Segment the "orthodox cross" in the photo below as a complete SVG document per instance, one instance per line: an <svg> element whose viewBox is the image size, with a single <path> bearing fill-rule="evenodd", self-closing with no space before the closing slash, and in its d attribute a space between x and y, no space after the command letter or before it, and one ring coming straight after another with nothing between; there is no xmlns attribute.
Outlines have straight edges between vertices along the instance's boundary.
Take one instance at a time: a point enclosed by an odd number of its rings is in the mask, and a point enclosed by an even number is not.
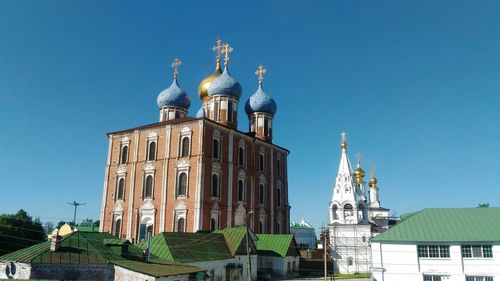
<svg viewBox="0 0 500 281"><path fill-rule="evenodd" d="M215 42L217 42L216 47L215 45L212 49L216 54L216 58L219 59L220 59L221 54L223 50L223 45L221 44L221 40L219 39Z"/></svg>
<svg viewBox="0 0 500 281"><path fill-rule="evenodd" d="M257 75L258 79L259 86L261 86L263 81L264 75L267 71L268 70L261 65L259 65L259 66L255 73Z"/></svg>
<svg viewBox="0 0 500 281"><path fill-rule="evenodd" d="M173 75L174 79L177 79L178 75L178 69L182 62L177 58L175 58L171 65L171 66L174 70Z"/></svg>
<svg viewBox="0 0 500 281"><path fill-rule="evenodd" d="M224 65L226 66L229 60L229 52L230 54L233 50L233 48L227 43L223 45L222 53L224 54Z"/></svg>
<svg viewBox="0 0 500 281"><path fill-rule="evenodd" d="M343 132L341 134L341 147L344 149L346 149L347 145L346 140L346 134L347 133Z"/></svg>
<svg viewBox="0 0 500 281"><path fill-rule="evenodd" d="M370 172L371 178L375 178L375 166L372 164L370 167Z"/></svg>
<svg viewBox="0 0 500 281"><path fill-rule="evenodd" d="M358 152L358 153L355 154L356 160L357 158L357 161L358 165L361 161L362 154Z"/></svg>

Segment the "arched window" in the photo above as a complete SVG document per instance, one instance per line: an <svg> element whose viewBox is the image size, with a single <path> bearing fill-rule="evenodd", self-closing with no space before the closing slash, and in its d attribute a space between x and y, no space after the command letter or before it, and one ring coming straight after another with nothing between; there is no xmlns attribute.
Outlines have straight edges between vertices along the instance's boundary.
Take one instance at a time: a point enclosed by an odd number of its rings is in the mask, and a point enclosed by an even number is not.
<svg viewBox="0 0 500 281"><path fill-rule="evenodd" d="M281 197L282 195L281 188L277 188L277 206L281 206L281 199L282 201Z"/></svg>
<svg viewBox="0 0 500 281"><path fill-rule="evenodd" d="M113 235L119 238L120 238L121 226L121 219L117 219L115 222L114 228Z"/></svg>
<svg viewBox="0 0 500 281"><path fill-rule="evenodd" d="M350 266L354 265L353 264L353 258L352 257L348 257L347 261L347 265Z"/></svg>
<svg viewBox="0 0 500 281"><path fill-rule="evenodd" d="M125 180L124 178L120 178L118 181L118 185L116 195L116 199L123 199L124 191Z"/></svg>
<svg viewBox="0 0 500 281"><path fill-rule="evenodd" d="M149 143L148 152L148 161L154 161L156 158L156 142L153 141Z"/></svg>
<svg viewBox="0 0 500 281"><path fill-rule="evenodd" d="M126 145L122 147L120 158L120 164L125 164L127 163L128 155L128 145Z"/></svg>
<svg viewBox="0 0 500 281"><path fill-rule="evenodd" d="M212 197L218 197L219 195L219 179L217 174L213 174L212 179Z"/></svg>
<svg viewBox="0 0 500 281"><path fill-rule="evenodd" d="M218 159L219 159L220 154L219 151L219 140L215 139L213 141L213 158Z"/></svg>
<svg viewBox="0 0 500 281"><path fill-rule="evenodd" d="M332 209L333 219L338 219L338 212L337 214L338 209L337 205L333 205Z"/></svg>
<svg viewBox="0 0 500 281"><path fill-rule="evenodd" d="M239 155L238 162L240 166L244 166L245 160L245 154L244 149L243 147L239 147Z"/></svg>
<svg viewBox="0 0 500 281"><path fill-rule="evenodd" d="M178 195L187 195L187 174L185 173L180 173L179 177L178 190Z"/></svg>
<svg viewBox="0 0 500 281"><path fill-rule="evenodd" d="M147 197L152 197L153 189L153 176L151 175L147 175L146 177L144 191L144 197L149 198Z"/></svg>
<svg viewBox="0 0 500 281"><path fill-rule="evenodd" d="M347 203L344 207L344 218L348 217L353 215L353 209L352 205L348 204Z"/></svg>
<svg viewBox="0 0 500 281"><path fill-rule="evenodd" d="M238 183L238 201L244 201L244 184L243 180L239 180Z"/></svg>
<svg viewBox="0 0 500 281"><path fill-rule="evenodd" d="M184 232L185 223L185 219L183 218L179 218L177 222L177 231L180 232Z"/></svg>
<svg viewBox="0 0 500 281"><path fill-rule="evenodd" d="M210 229L212 231L217 230L216 220L213 218L211 218Z"/></svg>
<svg viewBox="0 0 500 281"><path fill-rule="evenodd" d="M259 202L260 204L264 204L264 186L265 185L261 184L259 186Z"/></svg>
<svg viewBox="0 0 500 281"><path fill-rule="evenodd" d="M259 233L262 233L260 234L264 233L264 225L262 221L259 221Z"/></svg>
<svg viewBox="0 0 500 281"><path fill-rule="evenodd" d="M181 153L181 157L185 157L189 156L190 146L190 138L188 137L184 137L182 138Z"/></svg>

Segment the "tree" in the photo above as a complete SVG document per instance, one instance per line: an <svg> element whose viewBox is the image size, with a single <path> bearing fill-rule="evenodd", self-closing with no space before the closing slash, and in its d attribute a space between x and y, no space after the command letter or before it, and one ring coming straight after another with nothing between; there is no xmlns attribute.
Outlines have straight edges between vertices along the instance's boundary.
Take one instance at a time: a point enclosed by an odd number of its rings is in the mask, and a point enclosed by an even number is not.
<svg viewBox="0 0 500 281"><path fill-rule="evenodd" d="M15 214L4 214L0 215L0 256L26 247L48 240L41 222L38 218L34 220L29 216L27 212L22 209Z"/></svg>
<svg viewBox="0 0 500 281"><path fill-rule="evenodd" d="M53 222L52 222L48 221L50 222L45 222L44 225L44 227L46 234L51 234L54 229L54 225Z"/></svg>
<svg viewBox="0 0 500 281"><path fill-rule="evenodd" d="M490 206L490 204L488 203L480 203L478 206L478 208L486 208Z"/></svg>

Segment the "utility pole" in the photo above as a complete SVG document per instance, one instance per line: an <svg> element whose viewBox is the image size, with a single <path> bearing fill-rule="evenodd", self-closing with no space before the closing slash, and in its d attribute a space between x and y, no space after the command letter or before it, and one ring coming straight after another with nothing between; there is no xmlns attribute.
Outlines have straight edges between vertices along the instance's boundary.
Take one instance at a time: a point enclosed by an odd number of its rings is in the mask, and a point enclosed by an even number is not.
<svg viewBox="0 0 500 281"><path fill-rule="evenodd" d="M74 201L72 202L67 202L67 204L74 206L74 212L73 223L73 227L76 227L76 219L77 207L81 205L85 205L87 203L81 203Z"/></svg>
<svg viewBox="0 0 500 281"><path fill-rule="evenodd" d="M249 240L249 233L248 216L254 212L252 211L250 211L246 213L245 217L246 235L246 248L247 256L248 260L247 261L248 281L252 281L251 270L251 256L250 252L251 250Z"/></svg>
<svg viewBox="0 0 500 281"><path fill-rule="evenodd" d="M324 253L323 257L324 267L324 281L328 281L327 278L327 232L328 234L327 229L328 228L322 227L323 243L323 247Z"/></svg>

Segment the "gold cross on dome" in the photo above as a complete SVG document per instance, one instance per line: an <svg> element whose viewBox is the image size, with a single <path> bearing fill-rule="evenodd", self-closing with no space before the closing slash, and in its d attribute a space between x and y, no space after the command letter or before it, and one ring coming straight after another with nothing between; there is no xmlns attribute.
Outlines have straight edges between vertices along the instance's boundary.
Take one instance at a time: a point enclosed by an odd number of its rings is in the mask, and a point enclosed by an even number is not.
<svg viewBox="0 0 500 281"><path fill-rule="evenodd" d="M217 42L216 46L213 46L212 50L216 53L216 58L219 59L220 59L221 54L223 50L223 45L221 44L221 40L219 39L215 42Z"/></svg>
<svg viewBox="0 0 500 281"><path fill-rule="evenodd" d="M178 75L178 69L182 62L179 60L181 59L175 58L171 65L171 66L174 70L173 75L174 79L177 79Z"/></svg>
<svg viewBox="0 0 500 281"><path fill-rule="evenodd" d="M255 73L257 75L258 79L259 86L260 84L261 86L263 81L264 75L267 71L267 69L263 67L262 63L258 68Z"/></svg>
<svg viewBox="0 0 500 281"><path fill-rule="evenodd" d="M372 164L370 167L370 173L372 178L375 178L375 166Z"/></svg>
<svg viewBox="0 0 500 281"><path fill-rule="evenodd" d="M230 54L233 50L233 48L227 43L226 42L223 46L222 52L224 55L224 62L225 66L226 66L229 60L229 52Z"/></svg>
<svg viewBox="0 0 500 281"><path fill-rule="evenodd" d="M361 161L362 154L358 152L358 153L355 154L356 160L357 158L357 163L360 163Z"/></svg>

